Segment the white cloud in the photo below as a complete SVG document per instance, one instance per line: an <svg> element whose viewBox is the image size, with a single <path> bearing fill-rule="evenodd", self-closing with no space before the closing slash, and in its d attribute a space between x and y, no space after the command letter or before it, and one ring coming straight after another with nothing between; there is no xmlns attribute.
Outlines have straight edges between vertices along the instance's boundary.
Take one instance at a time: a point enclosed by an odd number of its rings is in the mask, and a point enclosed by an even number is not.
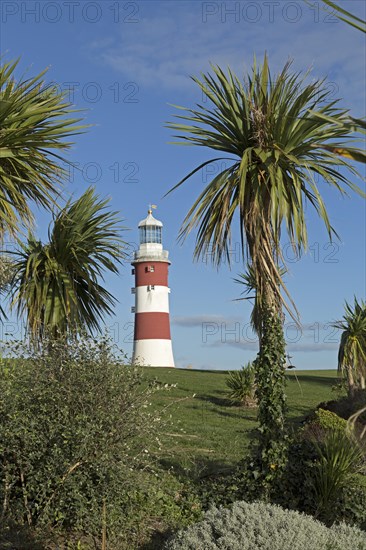
<svg viewBox="0 0 366 550"><path fill-rule="evenodd" d="M339 345L334 343L330 343L318 342L320 343L300 344L289 344L287 347L288 351L311 353L315 352L315 353L327 351L332 351L338 349Z"/></svg>
<svg viewBox="0 0 366 550"><path fill-rule="evenodd" d="M228 325L236 323L239 323L243 320L238 317L226 317L221 315L209 314L204 315L184 316L174 316L172 319L172 323L175 325L185 327L201 327L205 324L210 324L221 325L223 324Z"/></svg>
<svg viewBox="0 0 366 550"><path fill-rule="evenodd" d="M123 25L120 35L99 40L89 45L93 57L112 68L126 78L156 90L192 90L193 85L187 76L208 70L210 61L223 66L229 65L240 74L251 66L254 51L261 58L265 50L269 53L271 65L276 73L290 57L295 59L295 69L305 70L314 65L314 76L327 76L334 85L335 95L353 97L358 106L362 106L365 75L364 65L365 59L363 35L355 30L340 22L326 22L321 12L317 23L317 14L303 3L295 2L300 6L301 16L294 24L286 20L285 2L275 11L273 23L269 22L268 5L259 2L263 13L257 22L249 22L242 11L236 23L234 16L227 15L226 20L222 11L224 6L238 3L212 3L219 8L215 16L207 16L205 23L202 15L203 3L198 2L168 3L164 2L154 3L154 9L147 3L141 3L139 24ZM246 2L242 2L240 9L244 10ZM295 16L288 11L287 19Z"/></svg>
<svg viewBox="0 0 366 550"><path fill-rule="evenodd" d="M314 342L309 342L305 343L287 343L286 347L286 351L291 352L318 353L318 352L331 351L338 349L338 344L334 343ZM248 351L258 351L258 341L253 341L241 340L227 337L225 340L216 340L212 342L207 342L207 346L216 348L226 346Z"/></svg>
<svg viewBox="0 0 366 550"><path fill-rule="evenodd" d="M238 348L242 350L253 351L258 351L258 341L250 341L226 338L225 340L216 340L210 343L209 341L206 345L210 347L217 348L221 348L225 346L233 347L234 348Z"/></svg>

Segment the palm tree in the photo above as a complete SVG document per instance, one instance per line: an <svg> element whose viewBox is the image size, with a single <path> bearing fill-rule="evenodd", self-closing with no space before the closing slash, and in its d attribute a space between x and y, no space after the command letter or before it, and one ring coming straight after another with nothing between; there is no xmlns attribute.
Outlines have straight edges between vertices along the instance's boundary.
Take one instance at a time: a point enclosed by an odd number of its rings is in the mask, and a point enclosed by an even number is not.
<svg viewBox="0 0 366 550"><path fill-rule="evenodd" d="M357 391L366 389L365 381L366 375L366 303L361 300L359 303L355 296L353 307L346 302L345 305L345 312L342 320L335 322L333 326L343 331L341 337L338 358L338 372L347 378L349 395L353 398Z"/></svg>
<svg viewBox="0 0 366 550"><path fill-rule="evenodd" d="M82 130L85 126L76 125L81 119L69 117L75 111L54 86L45 84L43 80L44 71L34 77L17 81L14 75L18 61L6 63L0 68L0 128L0 244L6 232L14 236L21 223L29 227L32 223L33 218L29 205L32 200L37 206L48 208L52 205L59 190L59 185L66 175L66 171L62 167L60 162L68 162L60 156L60 151L67 149L71 144L68 139Z"/></svg>
<svg viewBox="0 0 366 550"><path fill-rule="evenodd" d="M115 299L99 282L105 271L117 273L119 264L124 257L125 244L118 234L120 227L116 212L111 212L106 209L109 200L101 200L90 187L78 200L69 203L56 216L49 232L49 242L45 244L35 238L34 234L29 234L28 239L15 254L16 260L14 266L15 273L12 283L12 307L16 306L18 315L26 315L29 333L33 342L38 343L47 336L54 337L75 337L82 331L92 332L101 330L100 322L105 314L111 314Z"/></svg>
<svg viewBox="0 0 366 550"><path fill-rule="evenodd" d="M177 188L207 165L225 160L227 166L212 179L196 200L183 221L179 236L183 241L194 228L198 230L194 255L196 259L204 257L208 251L211 259L217 267L224 258L230 263L230 246L232 226L237 221L241 240L243 260L249 260L255 275L255 287L261 298L261 316L262 322L259 353L256 362L256 380L259 405L260 439L259 453L263 478L269 480L279 465L284 463L284 446L283 441L285 404L284 383L285 348L282 323L282 307L284 300L281 289L285 291L278 265L284 265L280 247L281 230L285 227L295 250L299 253L307 247L307 229L305 217L305 204L312 205L323 221L330 238L335 234L316 181L318 177L345 196L347 188L362 194L360 190L339 168L346 169L346 174L359 175L348 159L334 154L329 148L347 146L350 151L359 151L356 147L347 145L352 131L342 123L347 120L348 111L339 109L335 100L331 101L323 79L307 84L300 73L290 74L290 61L286 64L278 76L272 78L265 55L263 65L258 67L255 59L252 72L243 83L230 69L226 73L219 67L213 67L213 73L202 74L202 78L192 77L209 104L197 105L195 109L178 107L184 111L177 122L169 122L167 126L177 132L178 144L195 145L211 149L227 155L208 159L191 171L170 192Z"/></svg>

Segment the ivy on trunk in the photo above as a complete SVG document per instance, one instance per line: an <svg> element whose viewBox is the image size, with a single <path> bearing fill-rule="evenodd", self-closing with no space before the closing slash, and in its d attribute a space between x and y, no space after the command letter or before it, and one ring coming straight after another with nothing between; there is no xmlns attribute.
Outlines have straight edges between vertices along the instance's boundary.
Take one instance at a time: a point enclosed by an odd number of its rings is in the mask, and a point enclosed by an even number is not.
<svg viewBox="0 0 366 550"><path fill-rule="evenodd" d="M255 361L256 396L259 404L258 410L259 430L259 444L257 450L257 468L256 477L267 486L274 479L285 464L286 439L285 428L286 399L285 392L285 344L281 316L278 312L264 304L262 314L262 330L260 340L260 350Z"/></svg>

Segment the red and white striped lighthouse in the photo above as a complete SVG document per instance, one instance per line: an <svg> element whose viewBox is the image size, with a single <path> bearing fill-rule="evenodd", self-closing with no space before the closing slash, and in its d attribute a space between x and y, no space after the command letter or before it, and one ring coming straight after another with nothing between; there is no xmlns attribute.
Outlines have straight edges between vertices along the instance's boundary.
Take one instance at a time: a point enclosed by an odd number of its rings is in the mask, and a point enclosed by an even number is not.
<svg viewBox="0 0 366 550"><path fill-rule="evenodd" d="M135 286L132 290L135 295L135 306L134 344L132 362L140 364L161 367L174 367L174 362L170 330L169 305L168 268L170 264L168 257L168 251L163 250L162 241L162 223L153 217L151 208L149 209L147 218L141 221L138 226L139 230L140 243L139 250L135 252L132 264L135 277Z"/></svg>

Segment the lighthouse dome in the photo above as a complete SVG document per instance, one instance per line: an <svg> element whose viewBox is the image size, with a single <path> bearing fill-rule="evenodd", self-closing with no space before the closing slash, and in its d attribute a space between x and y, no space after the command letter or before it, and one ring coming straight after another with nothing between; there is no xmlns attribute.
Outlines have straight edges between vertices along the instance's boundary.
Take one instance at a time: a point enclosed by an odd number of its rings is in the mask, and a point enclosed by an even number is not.
<svg viewBox="0 0 366 550"><path fill-rule="evenodd" d="M158 244L162 244L162 229L163 225L162 222L153 217L151 209L148 212L148 216L138 224L140 240L140 244L153 243Z"/></svg>
<svg viewBox="0 0 366 550"><path fill-rule="evenodd" d="M151 208L148 211L148 216L144 219L139 222L138 226L139 228L145 226L150 225L154 225L160 227L164 226L163 225L162 222L153 217Z"/></svg>

